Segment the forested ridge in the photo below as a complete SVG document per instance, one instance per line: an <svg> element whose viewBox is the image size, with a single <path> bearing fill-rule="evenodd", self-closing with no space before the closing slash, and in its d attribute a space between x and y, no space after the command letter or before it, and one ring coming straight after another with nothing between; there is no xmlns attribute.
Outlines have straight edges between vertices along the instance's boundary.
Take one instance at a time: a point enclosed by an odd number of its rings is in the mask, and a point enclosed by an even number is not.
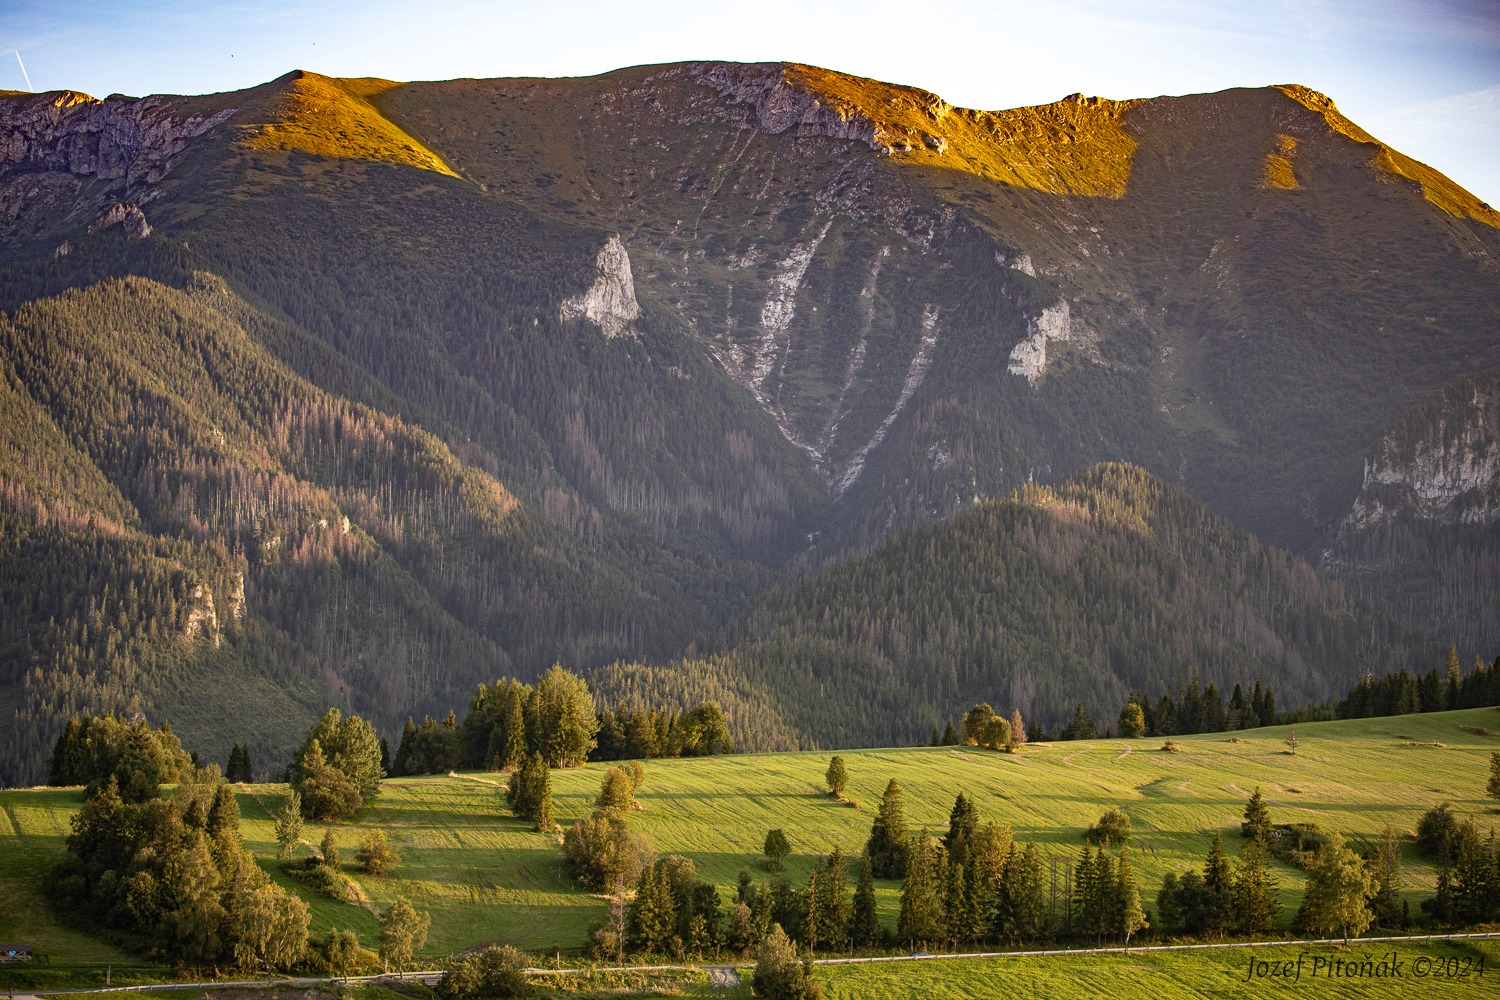
<svg viewBox="0 0 1500 1000"><path fill-rule="evenodd" d="M1352 601L1305 563L1236 529L1182 492L1133 467L1103 464L1049 486L1025 486L1008 500L986 502L931 529L899 533L869 555L775 591L719 636L725 652L698 670L743 679L742 688L762 691L804 738L826 747L917 743L978 700L1020 709L1028 724L1057 729L1082 701L1095 718L1111 718L1130 691L1162 692L1197 670L1220 690L1266 682L1285 708L1340 696L1366 669L1379 673L1415 658L1414 666L1439 657L1394 620ZM649 680L637 674L636 686L651 689Z"/></svg>

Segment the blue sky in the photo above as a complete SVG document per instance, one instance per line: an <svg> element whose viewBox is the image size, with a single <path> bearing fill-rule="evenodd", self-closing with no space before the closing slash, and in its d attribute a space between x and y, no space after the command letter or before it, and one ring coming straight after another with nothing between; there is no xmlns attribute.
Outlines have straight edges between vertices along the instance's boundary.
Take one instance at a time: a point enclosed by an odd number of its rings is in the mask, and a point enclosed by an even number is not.
<svg viewBox="0 0 1500 1000"><path fill-rule="evenodd" d="M338 76L376 76L399 80L469 77L589 75L628 65L695 59L794 60L926 88L961 106L996 109L1048 102L1075 91L1119 99L1297 82L1330 94L1347 115L1384 141L1442 170L1490 203L1500 205L1500 0L1057 0L927 0L732 4L679 0L539 2L535 0L366 0L358 4L289 0L234 4L211 0L0 0L0 89L72 89L94 94L196 93L247 88L298 67Z"/></svg>

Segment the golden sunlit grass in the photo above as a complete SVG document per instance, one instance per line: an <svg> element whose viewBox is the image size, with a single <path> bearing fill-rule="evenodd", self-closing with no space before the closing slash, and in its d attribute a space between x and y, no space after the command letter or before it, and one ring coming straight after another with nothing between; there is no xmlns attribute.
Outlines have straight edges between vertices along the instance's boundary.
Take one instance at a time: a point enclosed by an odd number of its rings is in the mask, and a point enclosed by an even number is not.
<svg viewBox="0 0 1500 1000"><path fill-rule="evenodd" d="M1009 185L1055 194L1118 198L1124 195L1136 142L1122 127L1122 113L1138 102L1076 97L1046 105L994 112L955 108L928 91L882 83L810 66L788 63L783 72L788 84L814 94L845 119L859 114L875 123L877 139L895 147L901 161L970 173ZM941 138L941 152L932 147Z"/></svg>
<svg viewBox="0 0 1500 1000"><path fill-rule="evenodd" d="M457 177L443 159L385 117L370 99L400 84L374 79L333 79L302 71L292 75L289 84L273 105L273 120L252 130L244 142L252 148L303 152L327 158L360 159L400 163Z"/></svg>
<svg viewBox="0 0 1500 1000"><path fill-rule="evenodd" d="M1284 134L1278 134L1276 138L1278 150L1267 155L1263 166L1261 187L1269 189L1282 190L1296 190L1300 188L1295 173L1292 160L1298 143L1294 137Z"/></svg>
<svg viewBox="0 0 1500 1000"><path fill-rule="evenodd" d="M1467 217L1488 225L1500 227L1500 214L1486 204L1439 172L1385 145L1345 117L1330 98L1309 88L1298 85L1286 85L1276 88L1299 103L1322 116L1332 131L1360 143L1374 146L1373 164L1380 170L1406 179L1420 186L1427 200L1450 214L1460 218Z"/></svg>

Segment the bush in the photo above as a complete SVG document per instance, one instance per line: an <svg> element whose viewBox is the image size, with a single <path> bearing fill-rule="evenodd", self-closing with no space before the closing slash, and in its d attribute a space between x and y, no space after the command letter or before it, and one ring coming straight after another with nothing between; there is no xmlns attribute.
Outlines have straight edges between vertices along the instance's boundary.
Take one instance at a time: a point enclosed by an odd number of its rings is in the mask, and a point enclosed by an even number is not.
<svg viewBox="0 0 1500 1000"><path fill-rule="evenodd" d="M398 853L389 843L384 831L373 831L365 836L356 852L355 858L364 872L371 875L380 876L386 875L393 871L400 858Z"/></svg>
<svg viewBox="0 0 1500 1000"><path fill-rule="evenodd" d="M1417 822L1416 841L1419 852L1428 858L1449 863L1453 861L1453 850L1458 833L1459 823L1453 813L1451 803L1444 802L1425 812Z"/></svg>
<svg viewBox="0 0 1500 1000"><path fill-rule="evenodd" d="M811 978L809 966L799 960L795 947L780 925L776 924L767 938L760 946L753 984L753 995L770 1000L818 1000L823 996L822 986Z"/></svg>
<svg viewBox="0 0 1500 1000"><path fill-rule="evenodd" d="M999 717L993 717L986 722L980 736L980 745L989 749L1000 751L1010 751L1013 747L1011 726L1007 720Z"/></svg>
<svg viewBox="0 0 1500 1000"><path fill-rule="evenodd" d="M450 998L486 997L508 998L528 996L531 989L524 972L529 964L526 954L510 946L487 948L477 953L465 956L456 961L437 986L437 992L442 996Z"/></svg>
<svg viewBox="0 0 1500 1000"><path fill-rule="evenodd" d="M576 822L565 834L563 840L563 857L581 884L590 889L606 891L619 886L632 884L638 879L650 847L643 837L631 834L624 818L617 811L598 811Z"/></svg>
<svg viewBox="0 0 1500 1000"><path fill-rule="evenodd" d="M1311 870L1324 846L1329 840L1329 833L1314 823L1278 824L1272 827L1267 837L1267 845L1274 856L1303 870Z"/></svg>
<svg viewBox="0 0 1500 1000"><path fill-rule="evenodd" d="M1096 825L1088 830L1086 836L1102 845L1111 845L1127 842L1131 834L1131 823L1127 814L1115 807L1110 807L1101 816Z"/></svg>

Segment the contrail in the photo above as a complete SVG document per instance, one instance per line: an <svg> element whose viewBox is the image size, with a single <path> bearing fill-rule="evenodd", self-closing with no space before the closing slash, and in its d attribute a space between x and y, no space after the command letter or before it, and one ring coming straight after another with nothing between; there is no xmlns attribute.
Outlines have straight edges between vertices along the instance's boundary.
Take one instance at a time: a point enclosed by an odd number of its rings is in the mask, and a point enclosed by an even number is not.
<svg viewBox="0 0 1500 1000"><path fill-rule="evenodd" d="M18 50L15 50L15 54L28 90L35 92Z"/></svg>

